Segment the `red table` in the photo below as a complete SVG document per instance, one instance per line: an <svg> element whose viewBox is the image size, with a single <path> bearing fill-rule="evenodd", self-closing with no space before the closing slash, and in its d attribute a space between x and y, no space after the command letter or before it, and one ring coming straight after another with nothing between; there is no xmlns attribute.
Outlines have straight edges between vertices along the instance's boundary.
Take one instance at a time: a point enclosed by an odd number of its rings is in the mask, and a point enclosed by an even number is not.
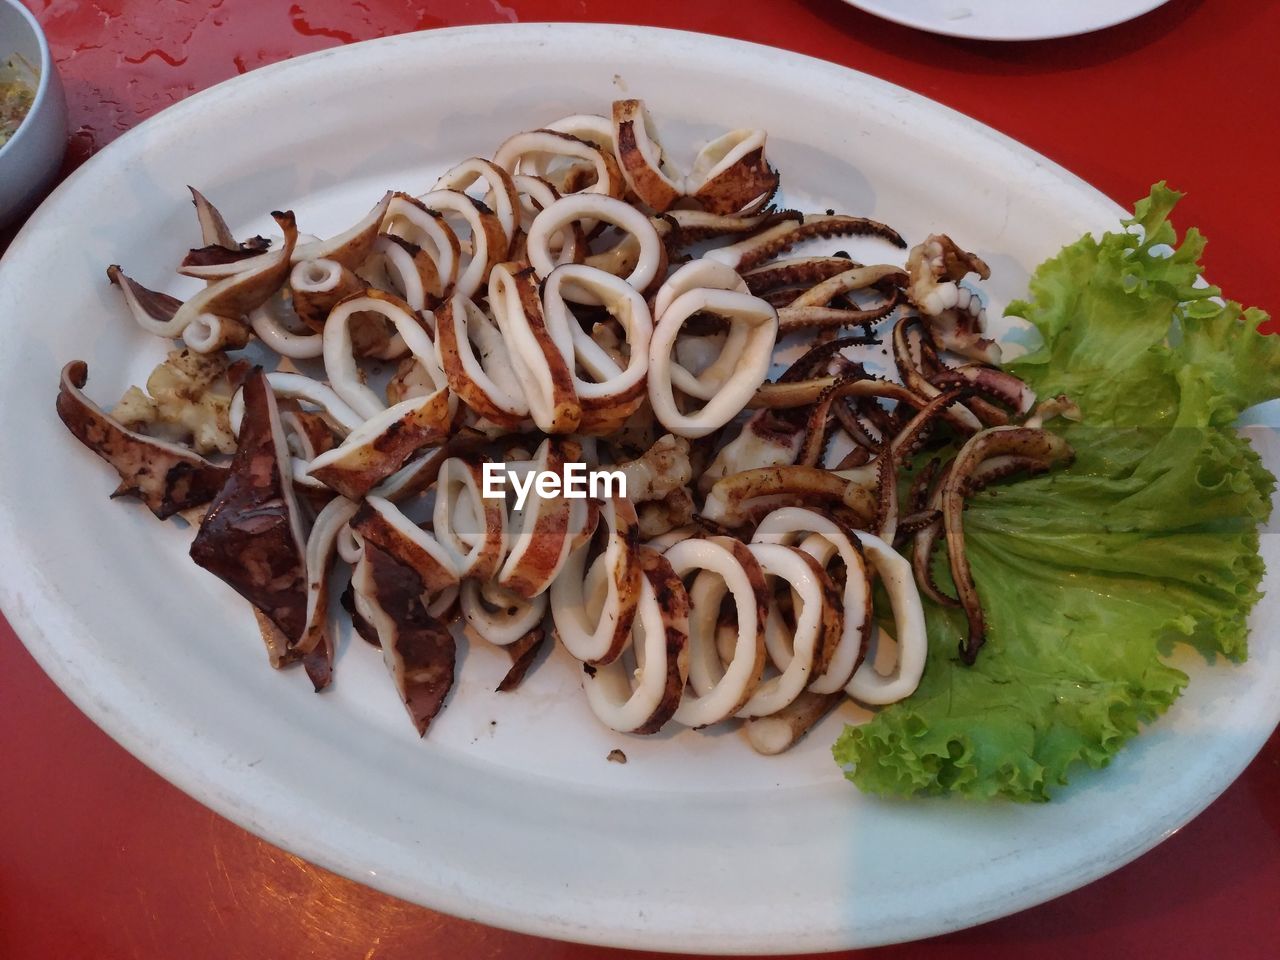
<svg viewBox="0 0 1280 960"><path fill-rule="evenodd" d="M1274 98L1280 86L1280 4L1270 0L1176 0L1137 21L1094 36L1030 44L994 45L932 37L876 20L833 0L777 0L756 5L720 0L690 4L576 0L297 0L28 0L48 32L69 96L73 131L68 170L140 120L200 88L274 60L348 42L417 29L518 19L622 21L698 30L781 46L864 70L949 104L1027 143L1126 204L1145 193L1150 182L1163 177L1190 194L1177 216L1209 234L1209 272L1233 297L1266 307L1280 305L1275 233L1280 126ZM328 873L249 835L178 792L117 747L56 691L0 620L0 958L208 958L597 957L609 952L506 933L410 906ZM880 957L1276 957L1280 946L1280 737L1274 735L1252 767L1205 814L1140 861L1074 894L1005 920L915 946L871 952Z"/></svg>

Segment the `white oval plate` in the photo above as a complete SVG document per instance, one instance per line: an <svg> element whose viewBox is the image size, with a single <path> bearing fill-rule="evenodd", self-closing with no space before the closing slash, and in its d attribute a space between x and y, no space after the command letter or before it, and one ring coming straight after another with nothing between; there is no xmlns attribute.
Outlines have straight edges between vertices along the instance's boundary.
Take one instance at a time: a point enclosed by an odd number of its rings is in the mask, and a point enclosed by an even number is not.
<svg viewBox="0 0 1280 960"><path fill-rule="evenodd" d="M1037 40L1073 36L1093 32L1132 20L1168 2L1168 0L846 0L850 5L896 23L933 33L964 38L1003 41Z"/></svg>
<svg viewBox="0 0 1280 960"><path fill-rule="evenodd" d="M624 737L600 728L583 701L575 668L554 654L515 695L492 694L506 655L474 647L465 651L457 690L425 741L417 739L374 650L346 641L333 690L316 697L302 673L270 671L245 603L186 558L190 532L156 522L137 503L109 501L111 471L67 435L53 413L59 367L71 357L89 361L89 393L107 404L145 377L164 345L134 329L103 274L118 261L143 281L188 290L167 278L196 233L185 183L199 184L241 234L270 229L267 210L294 208L303 230L323 234L353 223L388 186L420 193L455 159L490 152L507 135L576 111L603 110L622 92L646 97L678 156L723 127L763 125L791 199L877 216L916 240L945 229L992 264L995 309L1024 291L1030 268L1084 231L1115 227L1120 208L1068 173L997 133L909 92L840 67L768 48L689 34L617 26L525 25L439 31L344 47L261 70L188 99L127 134L72 176L31 220L0 267L0 437L0 604L41 665L89 716L156 771L233 821L324 866L404 898L487 923L560 938L624 946L714 952L791 952L851 947L927 936L1012 912L1074 888L1133 858L1206 806L1246 765L1277 720L1280 655L1264 642L1243 668L1198 670L1187 697L1104 774L1085 775L1055 803L1039 806L875 801L843 781L828 752L842 718L831 718L792 753L771 760L754 755L738 734ZM1263 624L1280 613L1270 597L1254 619ZM627 752L627 765L605 761L614 746Z"/></svg>

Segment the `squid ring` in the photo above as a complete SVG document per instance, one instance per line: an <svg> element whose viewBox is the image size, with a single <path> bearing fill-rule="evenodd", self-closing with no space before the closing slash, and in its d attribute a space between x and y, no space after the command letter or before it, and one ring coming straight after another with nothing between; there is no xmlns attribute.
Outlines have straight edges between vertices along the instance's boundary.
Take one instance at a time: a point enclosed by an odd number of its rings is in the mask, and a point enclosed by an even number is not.
<svg viewBox="0 0 1280 960"><path fill-rule="evenodd" d="M479 415L505 428L514 429L529 416L529 410L503 336L495 321L469 299L455 296L442 304L436 315L437 327L436 341L437 357L452 392ZM505 384L514 385L516 393L511 392Z"/></svg>
<svg viewBox="0 0 1280 960"><path fill-rule="evenodd" d="M630 188L641 201L659 213L664 212L683 197L682 185L673 180L662 168L663 152L656 140L653 124L642 101L634 99L614 101L612 108L613 120L611 130L614 146L622 172Z"/></svg>
<svg viewBox="0 0 1280 960"><path fill-rule="evenodd" d="M457 458L449 458L441 464L436 483L436 496L433 512L433 529L440 544L451 556L461 578L487 581L495 576L505 556L506 526L507 516L504 502L483 498L482 467Z"/></svg>
<svg viewBox="0 0 1280 960"><path fill-rule="evenodd" d="M654 550L642 547L639 551L642 574L639 597L632 629L635 672L629 672L622 657L604 665L586 667L583 687L586 698L594 714L607 726L620 732L647 734L656 733L677 709L688 674L688 623L689 601L684 585L667 560Z"/></svg>
<svg viewBox="0 0 1280 960"><path fill-rule="evenodd" d="M748 329L742 325L732 325L716 359L696 375L679 363L673 365L671 369L672 381L681 392L698 399L708 400L719 392L738 368L748 339ZM713 260L701 258L682 266L666 280L655 296L654 316L660 318L680 295L699 288L707 288L749 293L748 285L732 268Z"/></svg>
<svg viewBox="0 0 1280 960"><path fill-rule="evenodd" d="M530 269L512 273L509 264L502 264L492 271L489 283L489 303L509 353L511 363L523 385L525 399L535 425L546 434L572 433L580 423L582 411L575 388L573 375L574 357L573 342L566 328L558 340L545 322L536 284Z"/></svg>
<svg viewBox="0 0 1280 960"><path fill-rule="evenodd" d="M654 283L665 260L665 251L655 227L648 217L624 201L601 195L584 193L565 196L540 212L533 220L527 236L527 254L531 265L540 277L546 278L558 264L552 254L551 239L575 221L590 219L604 221L631 235L638 244L635 266L624 279L637 290L644 291ZM594 303L589 299L583 299L583 303Z"/></svg>
<svg viewBox="0 0 1280 960"><path fill-rule="evenodd" d="M327 421L345 435L357 429L364 423L364 419L351 408L327 385L303 375L277 371L266 374L268 383L276 397L302 400L320 408ZM238 436L244 412L243 390L237 390L229 405L229 418L233 434Z"/></svg>
<svg viewBox="0 0 1280 960"><path fill-rule="evenodd" d="M574 361L570 371L574 389L582 408L582 431L618 426L642 404L645 391L644 382L648 367L652 321L646 301L630 284L606 272L581 264L565 264L552 271L543 284L542 295L545 325L563 354L566 341ZM566 302L580 298L584 290L602 303L623 329L629 350L628 362L624 369L585 331ZM583 380L576 371L579 366L593 377L593 381Z"/></svg>
<svg viewBox="0 0 1280 960"><path fill-rule="evenodd" d="M452 292L457 280L461 256L461 245L456 233L440 213L425 208L420 201L405 194L396 194L389 204L381 227L386 235L406 240L426 252L428 245L441 285L440 297L448 297Z"/></svg>
<svg viewBox="0 0 1280 960"><path fill-rule="evenodd" d="M392 323L412 354L424 368L437 390L446 389L447 382L436 355L435 345L408 305L393 295L375 290L370 290L341 302L333 309L325 326L323 355L325 367L332 389L353 409L364 418L373 417L385 411L387 406L377 394L362 382L354 357L350 322L353 315L366 312L377 313Z"/></svg>
<svg viewBox="0 0 1280 960"><path fill-rule="evenodd" d="M494 155L493 162L511 174L526 172L523 167L525 161L531 159L538 161L528 171L544 177L547 171L546 160L540 158L569 157L589 162L594 168L595 182L584 189L582 193L620 198L626 185L612 151L569 133L542 129L519 133L510 137L500 145Z"/></svg>
<svg viewBox="0 0 1280 960"><path fill-rule="evenodd" d="M707 539L678 541L664 554L677 576L683 578L695 570L701 571L690 588L689 647L690 657L689 680L694 692L687 691L673 717L678 723L697 728L721 721L743 708L760 682L766 659L764 636L768 599L763 572L749 548L732 538L715 537ZM732 594L737 616L736 638L727 668L722 665L716 642L717 619L725 592Z"/></svg>
<svg viewBox="0 0 1280 960"><path fill-rule="evenodd" d="M463 192L478 180L485 180L489 188L486 201L496 216L506 236L508 245L514 240L519 223L519 195L509 172L494 163L484 159L472 157L456 165L439 178L433 188L433 192L445 190Z"/></svg>
<svg viewBox="0 0 1280 960"><path fill-rule="evenodd" d="M491 269L506 258L510 244L510 239L498 217L483 204L466 194L456 190L433 190L419 199L428 210L459 215L471 229L471 243L470 260L457 278L454 291L468 298L473 297L482 287Z"/></svg>
<svg viewBox="0 0 1280 960"><path fill-rule="evenodd" d="M864 556L856 537L852 540L836 522L818 512L799 507L784 507L773 511L761 521L753 537L753 544L793 544L802 537L799 547L825 568L837 554L846 568L843 596L843 620L840 638L825 669L808 685L811 692L824 694L835 693L848 683L858 665L870 637L872 625L872 595ZM765 639L771 657L779 669L786 669L791 652L774 632L768 632Z"/></svg>
<svg viewBox="0 0 1280 960"><path fill-rule="evenodd" d="M557 633L565 648L578 659L593 666L612 662L620 655L630 637L638 599L641 576L637 553L638 523L634 506L626 498L615 497L604 500L600 513L607 535L604 552L597 556L588 571L586 564L593 545L590 538L571 552L562 570L550 587L551 610ZM592 579L605 578L604 594L594 618L588 612L586 583Z"/></svg>
<svg viewBox="0 0 1280 960"><path fill-rule="evenodd" d="M845 689L850 696L864 703L875 705L893 703L910 695L918 685L924 669L927 655L927 638L922 604L914 579L911 564L884 541L870 533L856 532L857 536L885 586L890 599L898 641L897 664L893 674L886 676L876 669L872 657L868 656L858 668Z"/></svg>
<svg viewBox="0 0 1280 960"><path fill-rule="evenodd" d="M548 599L545 593L527 598L492 581L486 582L470 579L462 582L459 596L460 608L468 631L497 646L507 646L519 640L542 621L545 615Z"/></svg>
<svg viewBox="0 0 1280 960"><path fill-rule="evenodd" d="M705 436L727 423L743 409L767 376L778 331L777 312L766 301L738 291L698 288L678 296L658 318L650 345L648 386L650 401L657 419L671 432L690 438ZM736 368L704 406L693 414L685 414L677 407L673 391L674 368L680 366L672 357L675 342L685 322L696 313L712 313L727 318L732 326L725 347L727 352L737 327L744 342L736 359Z"/></svg>
<svg viewBox="0 0 1280 960"><path fill-rule="evenodd" d="M842 622L841 607L833 584L816 559L802 550L780 544L754 543L749 547L767 577L775 577L789 584L797 612L790 651L792 655L785 666L779 665L780 675L763 680L737 715L743 718L763 716L775 713L788 706L805 690L814 671L822 668L823 662L839 639ZM777 603L770 601L765 632L766 651L770 645L770 634L777 636L787 632Z"/></svg>

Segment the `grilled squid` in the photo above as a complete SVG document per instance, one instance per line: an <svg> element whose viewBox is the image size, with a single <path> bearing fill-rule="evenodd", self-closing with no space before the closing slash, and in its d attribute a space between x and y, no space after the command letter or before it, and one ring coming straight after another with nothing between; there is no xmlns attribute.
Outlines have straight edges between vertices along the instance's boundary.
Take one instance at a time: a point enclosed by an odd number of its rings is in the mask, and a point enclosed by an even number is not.
<svg viewBox="0 0 1280 960"><path fill-rule="evenodd" d="M528 260L540 278L546 278L561 262L567 262L563 247L558 257L553 250L553 239L575 222L589 219L610 224L627 234L635 243L634 255L629 255L625 281L641 293L660 282L666 263L666 252L655 227L648 217L625 202L601 194L577 194L563 197L539 213L532 222L526 240ZM593 304L600 303L591 290L580 291L578 302Z"/></svg>
<svg viewBox="0 0 1280 960"><path fill-rule="evenodd" d="M459 578L487 581L496 575L505 557L507 528L507 513L504 502L483 497L483 472L482 465L454 457L444 461L440 466L436 482L433 512L433 529L438 543L450 557Z"/></svg>
<svg viewBox="0 0 1280 960"><path fill-rule="evenodd" d="M593 666L610 663L618 657L630 637L640 590L641 573L637 551L638 547L637 519L634 506L625 498L613 497L602 502L600 521L604 529L605 544L602 552L593 552L591 540L587 540L571 552L562 570L550 587L550 607L558 638L567 650L578 659ZM604 582L604 594L593 603L594 613L588 610L589 585Z"/></svg>
<svg viewBox="0 0 1280 960"><path fill-rule="evenodd" d="M628 186L643 203L660 213L667 210L684 196L684 186L663 169L664 163L663 151L657 140L652 121L642 101L633 99L614 101L612 108L612 130L617 158Z"/></svg>
<svg viewBox="0 0 1280 960"><path fill-rule="evenodd" d="M209 503L227 481L228 468L209 461L185 447L143 435L127 428L105 413L82 392L89 372L84 361L71 361L62 370L56 408L61 421L77 439L116 469L122 481L113 496L133 495L139 498L162 521L177 513Z"/></svg>
<svg viewBox="0 0 1280 960"><path fill-rule="evenodd" d="M415 260L420 256L426 256L431 260L440 298L448 297L453 293L461 267L462 253L461 243L456 233L441 213L427 208L422 201L404 194L394 194L389 202L380 228L387 240L398 240L412 245ZM400 259L390 247L382 247L383 269L390 273ZM379 253L379 245L375 242L374 252ZM405 290L405 299L410 299L409 292ZM415 264L414 269L422 270Z"/></svg>
<svg viewBox="0 0 1280 960"><path fill-rule="evenodd" d="M703 437L719 428L739 413L767 376L778 331L777 312L768 303L740 290L715 287L693 287L666 302L660 292L654 306L658 309L649 355L649 399L658 420L669 430L678 435L692 438ZM730 327L719 357L698 375L686 368L673 357L677 338L686 322L696 314L711 314L727 321ZM675 400L674 386L691 396L706 400L703 406L690 414L682 411Z"/></svg>
<svg viewBox="0 0 1280 960"><path fill-rule="evenodd" d="M547 325L532 268L513 272L510 264L502 264L491 273L489 284L489 302L508 353L510 363L523 387L524 397L532 420L539 429L548 434L571 433L579 427L583 410L573 383L574 345L568 330L563 328L558 339Z"/></svg>
<svg viewBox="0 0 1280 960"><path fill-rule="evenodd" d="M236 264L238 270L209 285L184 302L143 287L114 265L108 269L108 278L119 287L132 317L147 332L163 337L181 338L196 352L203 353L247 344L249 329L244 319L249 312L264 304L285 282L298 235L293 213L274 212L273 216L285 237L280 247Z"/></svg>
<svg viewBox="0 0 1280 960"><path fill-rule="evenodd" d="M511 174L528 173L548 179L561 193L570 194L580 192L621 199L625 188L625 182L611 149L570 133L546 129L516 133L500 145L493 157L494 163ZM549 165L553 159L568 159L570 163L556 171ZM586 178L579 179L585 168Z"/></svg>
<svg viewBox="0 0 1280 960"><path fill-rule="evenodd" d="M805 551L778 543L753 542L749 547L766 577L786 584L794 611L794 625L789 630L775 597L770 597L765 628L765 643L767 651L786 649L788 657L771 657L780 672L762 682L738 712L738 716L748 718L776 713L790 704L810 685L811 676L822 673L842 639L843 609L835 586L818 559Z"/></svg>
<svg viewBox="0 0 1280 960"><path fill-rule="evenodd" d="M689 681L692 691L687 691L673 717L677 723L696 728L719 722L737 713L748 702L760 682L766 661L764 637L768 606L768 595L764 572L747 546L732 538L714 537L703 540L685 540L671 546L664 555L677 576L682 579L697 572L689 589ZM726 665L722 662L717 640L721 602L728 594L732 599L735 616L731 654Z"/></svg>
<svg viewBox="0 0 1280 960"><path fill-rule="evenodd" d="M542 284L542 300L545 326L562 357L572 357L569 373L581 411L578 429L584 433L609 433L616 429L642 405L645 395L645 378L648 368L652 320L645 299L627 282L599 269L579 264L565 264L554 269ZM598 301L624 332L627 351L626 364L622 365L582 328L570 305L589 298Z"/></svg>
<svg viewBox="0 0 1280 960"><path fill-rule="evenodd" d="M698 153L685 184L685 193L691 197L706 211L713 214L752 214L770 200L778 188L779 176L765 158L766 132L758 129L739 129L727 133L707 143Z"/></svg>
<svg viewBox="0 0 1280 960"><path fill-rule="evenodd" d="M998 365L1001 359L1001 348L992 340L985 337L985 313L980 296L958 283L971 272L983 280L990 276L989 266L980 258L959 248L947 235L932 235L909 252L907 268L910 279L907 295L926 322L928 332L940 348L987 364Z"/></svg>
<svg viewBox="0 0 1280 960"><path fill-rule="evenodd" d="M291 481L287 443L276 400L261 369L254 369L244 384L245 412L237 449L226 482L211 504L191 546L190 555L196 563L227 583L269 619L292 645L301 639L308 625L308 580L305 556L306 533Z"/></svg>
<svg viewBox="0 0 1280 960"><path fill-rule="evenodd" d="M837 558L843 567L843 586L841 604L841 627L838 641L831 651L824 668L817 671L807 688L816 694L838 693L848 682L865 655L872 629L872 602L871 583L865 554L857 534L816 511L799 507L784 507L773 511L762 519L753 536L753 544L797 545L826 571ZM766 640L771 658L780 671L788 669L793 655L793 644L788 644L782 631L775 629L767 632Z"/></svg>
<svg viewBox="0 0 1280 960"><path fill-rule="evenodd" d="M514 429L529 417L530 409L501 329L496 321L469 299L457 295L444 302L436 313L437 329L436 339L437 357L450 389L466 406L485 419L503 428ZM506 309L505 299L499 309ZM503 277L499 284L508 283Z"/></svg>
<svg viewBox="0 0 1280 960"><path fill-rule="evenodd" d="M629 627L629 653L606 664L584 664L583 688L591 711L607 726L617 731L641 735L657 733L676 711L687 681L689 600L684 584L667 559L653 549L640 547L638 552L641 577L635 615ZM603 607L601 578L595 579L592 605Z"/></svg>

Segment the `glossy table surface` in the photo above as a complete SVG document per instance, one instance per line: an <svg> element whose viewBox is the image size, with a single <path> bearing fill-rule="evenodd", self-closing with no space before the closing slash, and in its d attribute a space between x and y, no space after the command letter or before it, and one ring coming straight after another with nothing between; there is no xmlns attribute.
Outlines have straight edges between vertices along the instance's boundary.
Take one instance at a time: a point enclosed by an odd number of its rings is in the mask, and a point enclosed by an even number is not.
<svg viewBox="0 0 1280 960"><path fill-rule="evenodd" d="M1209 275L1235 298L1273 310L1280 307L1280 272L1274 268L1280 121L1273 93L1280 84L1280 4L1270 0L1176 0L1131 23L1088 37L1001 46L933 37L876 20L835 0L777 0L757 4L712 0L691 4L604 0L227 0L27 0L47 30L67 90L72 124L68 171L129 127L192 92L269 62L331 46L406 31L480 22L578 20L642 23L709 32L784 47L866 71L953 106L1032 146L1126 204L1162 177L1189 194L1178 217L1209 235ZM0 624L0 958L214 958L603 957L613 952L507 933L405 904L313 867L222 820L151 773L87 721L40 672L6 624ZM881 957L1275 957L1280 950L1280 741L1274 735L1246 773L1199 818L1138 861L1089 887L1019 915L925 943L866 952Z"/></svg>

